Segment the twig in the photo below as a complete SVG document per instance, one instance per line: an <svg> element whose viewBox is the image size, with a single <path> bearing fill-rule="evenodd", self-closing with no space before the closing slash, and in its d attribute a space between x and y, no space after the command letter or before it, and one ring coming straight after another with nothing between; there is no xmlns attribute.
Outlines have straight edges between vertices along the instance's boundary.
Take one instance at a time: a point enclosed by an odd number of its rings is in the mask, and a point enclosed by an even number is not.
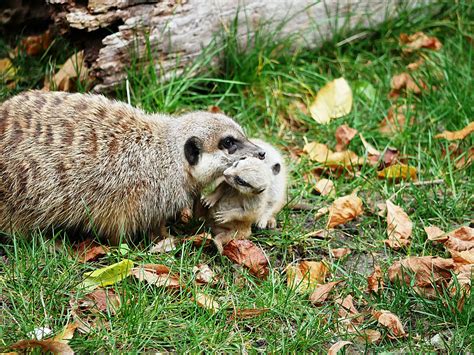
<svg viewBox="0 0 474 355"><path fill-rule="evenodd" d="M436 180L418 181L414 182L410 184L404 184L404 183L393 185L396 187L400 186L401 188L389 197L388 200L392 200L396 195L408 186L419 186L436 185L443 184L446 182L442 179L434 179Z"/></svg>

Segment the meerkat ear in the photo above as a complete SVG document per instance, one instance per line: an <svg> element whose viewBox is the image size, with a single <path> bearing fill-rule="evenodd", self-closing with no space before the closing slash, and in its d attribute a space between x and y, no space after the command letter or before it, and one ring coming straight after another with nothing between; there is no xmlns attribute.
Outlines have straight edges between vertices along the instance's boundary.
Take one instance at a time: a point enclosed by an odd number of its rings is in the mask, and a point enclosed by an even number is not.
<svg viewBox="0 0 474 355"><path fill-rule="evenodd" d="M277 163L273 165L272 168L273 174L276 175L280 172L281 169L281 165L278 163Z"/></svg>
<svg viewBox="0 0 474 355"><path fill-rule="evenodd" d="M201 140L194 136L187 140L184 146L184 151L186 159L191 166L195 165L198 163L201 153L203 145Z"/></svg>

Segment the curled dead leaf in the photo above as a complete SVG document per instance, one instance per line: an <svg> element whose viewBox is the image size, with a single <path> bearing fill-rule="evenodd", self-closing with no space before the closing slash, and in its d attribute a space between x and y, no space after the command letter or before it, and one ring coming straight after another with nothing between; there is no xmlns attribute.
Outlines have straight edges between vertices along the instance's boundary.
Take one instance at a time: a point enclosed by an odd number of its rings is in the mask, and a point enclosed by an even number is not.
<svg viewBox="0 0 474 355"><path fill-rule="evenodd" d="M232 240L224 246L223 255L227 256L230 260L240 265L244 265L249 269L250 273L259 278L266 278L269 272L268 265L268 261L262 250L249 240Z"/></svg>
<svg viewBox="0 0 474 355"><path fill-rule="evenodd" d="M53 40L53 36L51 30L48 30L43 33L39 35L32 35L25 38L21 40L21 44L25 51L28 56L34 56L39 54L46 50L51 44Z"/></svg>
<svg viewBox="0 0 474 355"><path fill-rule="evenodd" d="M446 233L438 227L436 226L427 226L429 227L424 227L424 229L427 235L429 240L436 241L443 241L447 239L447 237L443 235Z"/></svg>
<svg viewBox="0 0 474 355"><path fill-rule="evenodd" d="M199 247L201 247L204 243L204 247L209 247L212 243L213 239L211 234L206 232L205 232L186 238L185 240L193 242L194 246Z"/></svg>
<svg viewBox="0 0 474 355"><path fill-rule="evenodd" d="M392 77L391 82L391 86L392 90L389 94L389 97L394 98L398 97L403 90L408 93L421 94L423 91L428 89L428 86L420 79L415 81L409 73L403 72L399 74Z"/></svg>
<svg viewBox="0 0 474 355"><path fill-rule="evenodd" d="M354 152L349 150L345 151L338 152L334 152L327 147L327 145L315 142L312 142L305 145L303 149L309 156L310 159L326 166L333 167L343 166L344 167L350 167L359 165L363 164L363 159L358 157Z"/></svg>
<svg viewBox="0 0 474 355"><path fill-rule="evenodd" d="M388 239L384 242L393 249L397 250L410 244L413 224L407 214L403 210L402 208L392 203L392 202L388 200L386 201L387 211L387 231Z"/></svg>
<svg viewBox="0 0 474 355"><path fill-rule="evenodd" d="M109 247L103 246L92 240L88 239L78 244L73 246L73 250L76 255L78 255L78 261L83 262L91 261L96 259L100 256L105 255L109 251Z"/></svg>
<svg viewBox="0 0 474 355"><path fill-rule="evenodd" d="M394 106L391 106L388 111L387 116L381 121L379 125L379 129L380 133L387 135L392 135L390 134L401 132L408 126L413 125L414 121L413 110L415 109L415 105L398 105ZM407 116L410 118L407 120Z"/></svg>
<svg viewBox="0 0 474 355"><path fill-rule="evenodd" d="M321 179L315 184L314 188L317 192L323 196L332 195L330 194L335 194L335 189L334 184L331 180L327 179Z"/></svg>
<svg viewBox="0 0 474 355"><path fill-rule="evenodd" d="M368 289L367 287L368 292L378 293L379 291L383 289L384 285L383 279L383 275L381 269L379 265L376 265L372 274L367 277Z"/></svg>
<svg viewBox="0 0 474 355"><path fill-rule="evenodd" d="M456 131L444 131L441 133L436 135L434 138L443 138L451 141L452 140L462 140L473 132L474 132L474 122L470 122L467 126L460 130Z"/></svg>
<svg viewBox="0 0 474 355"><path fill-rule="evenodd" d="M78 301L78 305L83 309L87 309L93 312L109 312L114 315L121 305L121 300L119 295L112 289L105 290L103 289L98 289L84 296L84 298Z"/></svg>
<svg viewBox="0 0 474 355"><path fill-rule="evenodd" d="M80 51L72 56L66 61L55 75L51 79L51 83L46 79L43 90L49 91L50 90L54 90L71 92L75 90L77 82L85 82L89 78L88 74L89 70L86 65L84 59L84 51Z"/></svg>
<svg viewBox="0 0 474 355"><path fill-rule="evenodd" d="M355 136L358 132L357 130L350 127L346 124L340 126L336 129L335 136L337 143L335 150L338 152L344 150L349 143Z"/></svg>
<svg viewBox="0 0 474 355"><path fill-rule="evenodd" d="M175 250L177 247L177 243L176 238L172 237L170 237L160 241L156 244L151 246L149 250L149 253L164 253Z"/></svg>
<svg viewBox="0 0 474 355"><path fill-rule="evenodd" d="M309 297L310 302L315 305L317 306L321 306L326 300L333 288L343 280L338 280L340 281L329 282L324 284L320 284L316 286L316 287Z"/></svg>
<svg viewBox="0 0 474 355"><path fill-rule="evenodd" d="M402 49L403 53L411 53L416 51L422 48L425 48L437 51L442 48L442 43L435 37L428 37L425 33L421 32L417 32L410 35L403 33L400 36L400 42L404 45Z"/></svg>
<svg viewBox="0 0 474 355"><path fill-rule="evenodd" d="M195 274L195 278L197 282L202 284L213 283L215 280L215 275L214 273L207 264L197 264L199 265L193 267L193 273Z"/></svg>
<svg viewBox="0 0 474 355"><path fill-rule="evenodd" d="M175 275L171 274L169 268L164 265L158 264L146 264L132 269L131 274L135 277L140 281L146 281L148 284L156 286L162 286L169 289L180 289L182 286L179 279L179 275Z"/></svg>
<svg viewBox="0 0 474 355"><path fill-rule="evenodd" d="M78 327L78 323L74 322L66 325L61 332L56 335L52 340L54 341L58 341L66 344L73 338L75 331Z"/></svg>
<svg viewBox="0 0 474 355"><path fill-rule="evenodd" d="M287 283L289 287L295 289L297 292L302 293L309 291L313 291L318 284L324 283L327 274L329 270L327 266L322 262L306 261L302 261L295 265L288 265L286 269L287 279Z"/></svg>
<svg viewBox="0 0 474 355"><path fill-rule="evenodd" d="M74 353L73 349L66 343L52 340L48 339L49 340L22 340L17 342L10 346L10 349L17 350L23 350L35 348L39 347L45 352L50 352L55 354L68 355L73 355Z"/></svg>
<svg viewBox="0 0 474 355"><path fill-rule="evenodd" d="M195 297L192 299L201 307L209 310L213 313L216 313L221 307L219 303L215 301L215 299L211 296L207 295L203 293L196 293Z"/></svg>
<svg viewBox="0 0 474 355"><path fill-rule="evenodd" d="M349 341L338 341L330 347L327 354L330 355L337 355L338 352L344 347L353 343Z"/></svg>
<svg viewBox="0 0 474 355"><path fill-rule="evenodd" d="M459 269L457 274L453 278L450 283L448 287L450 288L452 296L456 296L456 294L460 293L460 297L457 304L457 308L460 312L463 309L466 299L470 296L472 284L472 281L474 277L474 264L470 264L468 265L464 265Z"/></svg>
<svg viewBox="0 0 474 355"><path fill-rule="evenodd" d="M347 248L335 248L330 250L331 256L335 259L340 259L347 255L348 255L351 253L351 249Z"/></svg>
<svg viewBox="0 0 474 355"><path fill-rule="evenodd" d="M423 58L420 58L414 62L411 63L407 65L407 69L412 71L416 70L425 63Z"/></svg>
<svg viewBox="0 0 474 355"><path fill-rule="evenodd" d="M339 298L334 301L339 306L338 310L338 314L343 320L347 320L352 326L361 324L363 320L363 317L359 311L355 307L353 303L353 299L352 295L348 295L343 299ZM353 327L349 327L349 331L353 329Z"/></svg>
<svg viewBox="0 0 474 355"><path fill-rule="evenodd" d="M352 106L352 91L349 85L345 79L341 77L330 82L325 85L319 90L313 103L311 104L310 109L311 116L319 123L326 124L333 118L337 118L342 117L350 113Z"/></svg>
<svg viewBox="0 0 474 355"><path fill-rule="evenodd" d="M378 330L370 329L366 329L359 331L356 339L360 342L371 344L375 344L379 342L380 341L382 336L381 334Z"/></svg>
<svg viewBox="0 0 474 355"><path fill-rule="evenodd" d="M327 224L327 228L333 228L338 225L343 224L355 218L363 213L362 201L354 192L353 194L344 196L336 199L330 207L329 212L329 216Z"/></svg>
<svg viewBox="0 0 474 355"><path fill-rule="evenodd" d="M371 313L377 321L382 325L388 328L391 334L388 336L391 338L399 338L406 337L407 335L399 318L394 314L386 310L379 311L375 311Z"/></svg>

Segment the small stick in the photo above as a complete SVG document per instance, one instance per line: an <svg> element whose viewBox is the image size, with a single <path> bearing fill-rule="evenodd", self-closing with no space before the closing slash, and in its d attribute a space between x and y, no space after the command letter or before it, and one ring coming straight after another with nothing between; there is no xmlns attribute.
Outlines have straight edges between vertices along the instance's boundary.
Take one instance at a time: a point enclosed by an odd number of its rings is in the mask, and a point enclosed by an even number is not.
<svg viewBox="0 0 474 355"><path fill-rule="evenodd" d="M411 185L416 186L421 186L434 185L443 184L446 182L442 179L434 179L436 180L419 181L413 182ZM401 188L392 195L390 196L388 200L392 200L395 196L405 188L411 184L407 184L401 183L402 184L397 184L394 186L401 186Z"/></svg>

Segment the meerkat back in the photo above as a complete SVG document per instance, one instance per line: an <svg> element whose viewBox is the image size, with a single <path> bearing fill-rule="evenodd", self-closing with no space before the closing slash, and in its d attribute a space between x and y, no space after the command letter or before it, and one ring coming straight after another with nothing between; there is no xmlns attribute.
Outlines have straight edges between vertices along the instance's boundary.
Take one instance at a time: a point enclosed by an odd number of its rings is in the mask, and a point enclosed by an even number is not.
<svg viewBox="0 0 474 355"><path fill-rule="evenodd" d="M280 152L270 144L262 140L254 138L250 141L265 150L266 154L264 161L271 169L273 174L272 182L268 190L268 199L266 211L257 222L257 226L260 228L276 228L276 221L275 216L283 207L287 201L287 182L288 178L286 166L284 159Z"/></svg>

